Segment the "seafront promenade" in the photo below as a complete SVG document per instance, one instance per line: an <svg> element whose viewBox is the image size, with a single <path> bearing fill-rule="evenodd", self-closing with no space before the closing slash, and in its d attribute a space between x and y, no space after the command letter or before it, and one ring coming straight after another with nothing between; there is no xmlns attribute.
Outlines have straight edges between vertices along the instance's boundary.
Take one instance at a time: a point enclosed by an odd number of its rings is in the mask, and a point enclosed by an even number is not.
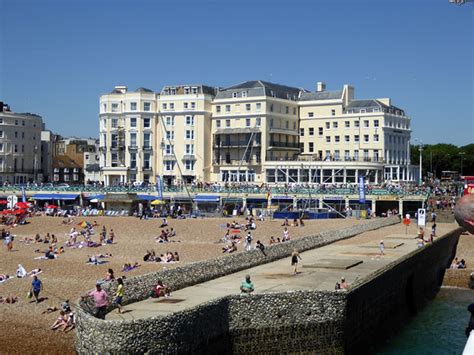
<svg viewBox="0 0 474 355"><path fill-rule="evenodd" d="M175 312L192 309L203 303L223 297L240 294L239 287L246 274L250 274L255 287L255 294L301 290L322 290L333 291L336 283L343 275L350 285L380 271L389 264L401 259L418 248L416 239L417 225L410 226L406 232L403 223L376 230L366 232L351 238L301 253L301 260L299 264L299 274L293 275L290 257L235 273L173 292L170 298L149 299L125 306L127 313L119 314L115 311L108 314L106 320L131 320L170 315ZM445 224L439 223L437 235L443 235L457 228L456 224ZM385 246L384 255L380 255L379 244L383 238Z"/></svg>

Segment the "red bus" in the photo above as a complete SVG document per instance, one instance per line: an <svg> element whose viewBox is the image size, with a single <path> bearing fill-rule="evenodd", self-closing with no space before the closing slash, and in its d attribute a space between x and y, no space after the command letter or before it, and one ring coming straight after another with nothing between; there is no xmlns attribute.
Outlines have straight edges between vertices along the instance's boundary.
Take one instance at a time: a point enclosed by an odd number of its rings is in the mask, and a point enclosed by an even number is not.
<svg viewBox="0 0 474 355"><path fill-rule="evenodd" d="M461 182L463 183L464 187L464 195L469 194L474 194L474 176L461 176Z"/></svg>

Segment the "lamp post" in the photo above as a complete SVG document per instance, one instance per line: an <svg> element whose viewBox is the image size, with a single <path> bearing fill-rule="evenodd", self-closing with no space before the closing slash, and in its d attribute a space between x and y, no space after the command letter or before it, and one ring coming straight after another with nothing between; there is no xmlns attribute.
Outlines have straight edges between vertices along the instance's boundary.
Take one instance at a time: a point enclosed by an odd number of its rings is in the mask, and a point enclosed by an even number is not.
<svg viewBox="0 0 474 355"><path fill-rule="evenodd" d="M415 137L415 142L418 142L419 158L419 185L422 185L423 180L422 177L422 159L423 145L422 141L416 138Z"/></svg>

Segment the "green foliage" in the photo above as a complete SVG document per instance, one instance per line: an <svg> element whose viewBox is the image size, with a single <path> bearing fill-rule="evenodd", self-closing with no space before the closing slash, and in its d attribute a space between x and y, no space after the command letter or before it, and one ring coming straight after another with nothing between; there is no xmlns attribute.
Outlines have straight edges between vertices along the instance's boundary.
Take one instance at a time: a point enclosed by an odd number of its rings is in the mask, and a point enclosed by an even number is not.
<svg viewBox="0 0 474 355"><path fill-rule="evenodd" d="M427 145L423 146L423 152L422 156L423 160L423 176L426 176L428 172L432 172L436 177L441 178L441 172L447 170L452 171L463 172L463 175L474 175L474 144L470 144L465 146L460 147L450 144L439 143L435 145ZM415 145L411 145L411 162L414 166L419 164L419 146Z"/></svg>

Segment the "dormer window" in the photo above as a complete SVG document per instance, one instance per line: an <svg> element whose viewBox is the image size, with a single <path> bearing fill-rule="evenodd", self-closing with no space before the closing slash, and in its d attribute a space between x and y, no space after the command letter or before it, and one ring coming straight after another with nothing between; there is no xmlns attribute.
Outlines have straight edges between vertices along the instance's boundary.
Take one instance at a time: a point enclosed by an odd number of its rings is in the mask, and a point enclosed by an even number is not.
<svg viewBox="0 0 474 355"><path fill-rule="evenodd" d="M185 87L184 90L184 94L186 95L190 94L190 88L189 87Z"/></svg>
<svg viewBox="0 0 474 355"><path fill-rule="evenodd" d="M245 97L243 98L247 97L247 92L245 91L242 92L242 97Z"/></svg>
<svg viewBox="0 0 474 355"><path fill-rule="evenodd" d="M192 94L197 94L198 92L198 88L196 87L192 87Z"/></svg>
<svg viewBox="0 0 474 355"><path fill-rule="evenodd" d="M237 92L233 92L232 94L233 98L237 98Z"/></svg>
<svg viewBox="0 0 474 355"><path fill-rule="evenodd" d="M171 88L170 91L171 96L172 95L176 95L176 88Z"/></svg>

